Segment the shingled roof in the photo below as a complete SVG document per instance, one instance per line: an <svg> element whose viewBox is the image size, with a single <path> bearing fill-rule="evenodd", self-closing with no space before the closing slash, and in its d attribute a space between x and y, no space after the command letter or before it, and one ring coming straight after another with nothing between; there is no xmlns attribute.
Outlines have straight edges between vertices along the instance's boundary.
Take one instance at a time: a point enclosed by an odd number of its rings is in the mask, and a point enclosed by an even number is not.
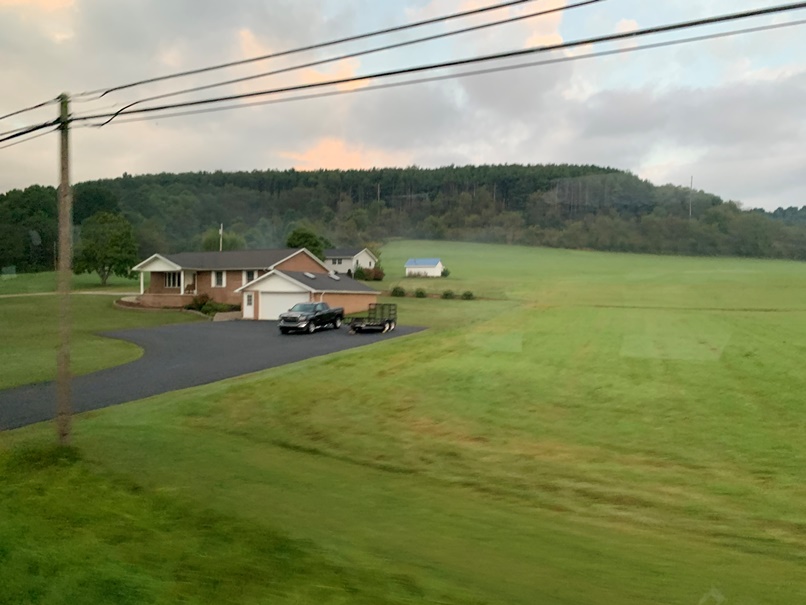
<svg viewBox="0 0 806 605"><path fill-rule="evenodd" d="M379 292L365 284L343 275L338 275L336 280L333 276L326 274L317 274L301 272L283 271L277 271L277 273L281 273L306 286L316 291L323 292L369 293L379 294Z"/></svg>
<svg viewBox="0 0 806 605"><path fill-rule="evenodd" d="M284 248L280 249L252 250L243 250L204 252L185 252L173 254L166 254L160 255L184 269L201 270L251 270L268 269L299 252L305 248Z"/></svg>

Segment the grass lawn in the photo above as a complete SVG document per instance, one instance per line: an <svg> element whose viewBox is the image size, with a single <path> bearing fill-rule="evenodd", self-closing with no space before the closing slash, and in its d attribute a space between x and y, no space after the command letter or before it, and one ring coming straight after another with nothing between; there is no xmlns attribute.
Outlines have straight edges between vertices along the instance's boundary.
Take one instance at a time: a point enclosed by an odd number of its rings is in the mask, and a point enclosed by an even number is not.
<svg viewBox="0 0 806 605"><path fill-rule="evenodd" d="M58 344L58 298L54 296L19 296L0 300L0 322L3 345L0 349L0 389L55 379L55 363ZM71 295L73 324L72 347L72 369L75 374L82 374L122 364L139 358L143 350L134 344L101 336L98 332L137 327L146 327L186 321L198 321L198 316L174 311L137 311L117 309L113 304L114 296Z"/></svg>
<svg viewBox="0 0 806 605"><path fill-rule="evenodd" d="M23 273L12 276L0 276L0 296L10 294L23 294L53 292L57 289L57 272L41 272L39 273ZM102 288L99 276L95 274L72 275L72 289L78 291L139 292L139 278L131 280L114 276L110 277L106 286Z"/></svg>
<svg viewBox="0 0 806 605"><path fill-rule="evenodd" d="M52 440L52 426L36 426L0 435L0 546L0 584L15 587L5 602L47 602L52 587L66 600L150 602L342 603L346 602L582 604L806 603L806 512L806 459L803 356L806 351L806 265L786 262L634 256L436 242L394 242L382 253L388 284L422 282L429 288L469 289L492 300L399 299L401 321L436 327L426 333L84 415L76 421L76 450L57 455L43 444ZM405 280L401 266L408 256L441 256L453 273L446 280ZM86 576L87 562L102 569L97 582ZM275 573L280 561L300 574ZM233 568L250 570L233 580Z"/></svg>

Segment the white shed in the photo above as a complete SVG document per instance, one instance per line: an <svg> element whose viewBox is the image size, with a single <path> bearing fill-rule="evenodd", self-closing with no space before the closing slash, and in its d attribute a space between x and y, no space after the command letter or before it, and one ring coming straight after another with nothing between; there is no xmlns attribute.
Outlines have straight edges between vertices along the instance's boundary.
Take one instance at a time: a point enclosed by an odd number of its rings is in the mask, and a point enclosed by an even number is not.
<svg viewBox="0 0 806 605"><path fill-rule="evenodd" d="M405 265L406 277L441 277L444 266L442 262L439 258L410 258Z"/></svg>

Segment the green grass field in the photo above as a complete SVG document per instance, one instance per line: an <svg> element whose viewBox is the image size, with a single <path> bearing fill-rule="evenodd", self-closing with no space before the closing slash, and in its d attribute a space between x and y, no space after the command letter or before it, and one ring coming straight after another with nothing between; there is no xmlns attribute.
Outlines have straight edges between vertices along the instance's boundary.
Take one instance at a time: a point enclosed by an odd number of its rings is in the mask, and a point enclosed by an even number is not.
<svg viewBox="0 0 806 605"><path fill-rule="evenodd" d="M372 603L675 604L789 604L806 602L806 459L803 356L806 351L806 265L788 262L636 256L438 242L393 242L382 253L388 287L469 290L489 300L398 299L402 321L436 328L410 337L84 415L76 420L75 451L48 450L54 428L46 425L0 434L0 586L0 602ZM402 264L410 256L441 256L453 273L445 280L402 279Z"/></svg>
<svg viewBox="0 0 806 605"><path fill-rule="evenodd" d="M0 276L0 296L11 294L25 294L55 292L57 285L57 272L42 272L38 273L24 273L11 276ZM139 278L131 280L113 276L109 278L107 286L102 287L99 277L95 274L72 275L71 286L73 290L81 291L112 292L139 292Z"/></svg>
<svg viewBox="0 0 806 605"><path fill-rule="evenodd" d="M0 347L0 389L54 379L56 374L56 353L58 345L58 298L54 296L18 296L0 299L0 323L4 343ZM73 324L71 355L73 373L83 374L133 361L141 356L143 350L135 344L100 336L99 332L138 327L146 327L173 323L199 320L198 316L174 311L140 311L124 310L114 307L112 296L75 294L71 296Z"/></svg>

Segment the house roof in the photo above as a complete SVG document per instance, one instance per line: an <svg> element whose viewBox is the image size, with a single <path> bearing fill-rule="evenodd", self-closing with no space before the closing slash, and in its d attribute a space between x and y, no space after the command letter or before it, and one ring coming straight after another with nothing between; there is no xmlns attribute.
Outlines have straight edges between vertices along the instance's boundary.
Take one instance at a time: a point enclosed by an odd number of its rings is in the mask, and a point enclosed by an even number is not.
<svg viewBox="0 0 806 605"><path fill-rule="evenodd" d="M353 258L365 250L376 262L378 259L368 248L346 247L344 248L333 248L324 250L325 258Z"/></svg>
<svg viewBox="0 0 806 605"><path fill-rule="evenodd" d="M240 292L253 289L258 283L274 276L278 276L292 280L312 292L333 292L356 293L379 294L379 292L363 283L343 275L333 276L329 274L274 270L258 278L236 290L236 292Z"/></svg>
<svg viewBox="0 0 806 605"><path fill-rule="evenodd" d="M133 270L139 270L147 265L153 259L157 257L161 258L169 263L176 265L177 269L206 270L248 270L269 269L281 262L299 253L307 254L325 269L327 268L323 263L304 248L284 248L280 249L219 251L207 252L184 252L173 254L157 254L137 265Z"/></svg>
<svg viewBox="0 0 806 605"><path fill-rule="evenodd" d="M436 267L442 260L438 258L411 258L405 263L405 267L409 268L414 267Z"/></svg>

